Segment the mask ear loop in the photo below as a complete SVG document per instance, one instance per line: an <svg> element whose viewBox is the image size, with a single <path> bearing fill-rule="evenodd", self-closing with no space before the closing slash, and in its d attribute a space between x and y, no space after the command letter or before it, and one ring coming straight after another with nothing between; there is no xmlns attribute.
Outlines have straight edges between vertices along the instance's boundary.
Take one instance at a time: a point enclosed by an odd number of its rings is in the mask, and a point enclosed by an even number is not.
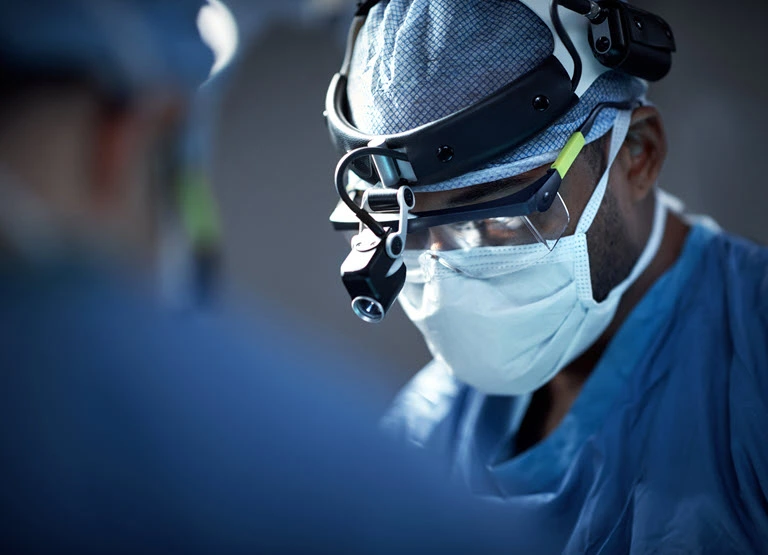
<svg viewBox="0 0 768 555"><path fill-rule="evenodd" d="M612 130L611 142L607 166L605 172L598 183L592 195L581 216L576 229L576 233L585 233L589 230L602 203L608 183L608 177L613 164L624 142L629 129L629 125L631 120L632 110L621 110L617 115Z"/></svg>

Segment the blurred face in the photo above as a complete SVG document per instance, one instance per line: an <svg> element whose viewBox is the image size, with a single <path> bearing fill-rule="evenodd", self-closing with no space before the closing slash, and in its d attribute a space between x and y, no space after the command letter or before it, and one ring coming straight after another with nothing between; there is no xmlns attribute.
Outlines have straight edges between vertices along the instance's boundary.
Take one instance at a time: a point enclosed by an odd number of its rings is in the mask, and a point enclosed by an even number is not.
<svg viewBox="0 0 768 555"><path fill-rule="evenodd" d="M151 103L139 102L126 109L114 111L103 111L93 124L94 134L97 140L92 144L90 169L92 173L90 196L87 201L94 225L101 229L110 231L115 243L148 263L152 263L156 255L160 221L170 208L175 198L174 188L178 170L179 129L182 113L178 105L169 101Z"/></svg>
<svg viewBox="0 0 768 555"><path fill-rule="evenodd" d="M178 109L168 101L149 103L142 101L115 107L84 86L70 85L37 88L26 94L14 97L13 106L5 111L0 119L0 163L41 207L62 241L72 243L95 254L147 264L153 260L157 235L158 206L170 184L157 183L167 177L161 169L168 165L169 141L178 119Z"/></svg>
<svg viewBox="0 0 768 555"><path fill-rule="evenodd" d="M597 301L603 301L613 288L628 276L641 253L649 236L653 215L653 197L650 193L656 181L666 153L666 144L659 114L654 108L642 107L635 111L629 133L610 171L607 190L598 213L587 234L593 294ZM606 167L610 135L584 148L564 180L559 192L571 216L564 235L572 235ZM550 166L543 166L509 179L457 190L416 194L416 211L434 210L492 200L506 196L524 188L546 174ZM433 229L430 238L432 248L444 248L449 238ZM489 237L494 238L490 229Z"/></svg>

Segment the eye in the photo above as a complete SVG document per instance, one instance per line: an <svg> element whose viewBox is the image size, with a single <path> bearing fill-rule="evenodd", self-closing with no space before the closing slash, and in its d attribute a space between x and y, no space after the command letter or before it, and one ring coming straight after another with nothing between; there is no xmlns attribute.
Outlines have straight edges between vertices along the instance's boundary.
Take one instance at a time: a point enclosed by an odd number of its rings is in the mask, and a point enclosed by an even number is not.
<svg viewBox="0 0 768 555"><path fill-rule="evenodd" d="M486 229L502 229L509 232L515 231L521 228L525 225L523 218L519 217L500 217L483 221Z"/></svg>

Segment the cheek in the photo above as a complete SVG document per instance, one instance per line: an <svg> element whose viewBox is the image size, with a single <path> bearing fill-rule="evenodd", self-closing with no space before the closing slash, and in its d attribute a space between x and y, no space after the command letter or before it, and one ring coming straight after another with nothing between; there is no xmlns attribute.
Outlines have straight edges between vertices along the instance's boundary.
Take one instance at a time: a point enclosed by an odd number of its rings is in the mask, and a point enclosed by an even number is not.
<svg viewBox="0 0 768 555"><path fill-rule="evenodd" d="M597 182L591 178L580 173L576 175L569 175L561 186L560 193L569 212L570 221L565 235L573 235L580 219L594 191Z"/></svg>
<svg viewBox="0 0 768 555"><path fill-rule="evenodd" d="M639 251L631 235L631 231L625 216L619 207L619 201L614 194L613 188L609 187L594 221L587 234L587 240L593 292L594 299L599 302L603 301L614 288L629 275L639 255Z"/></svg>
<svg viewBox="0 0 768 555"><path fill-rule="evenodd" d="M617 159L612 168L608 178L608 187L613 194L613 198L616 199L619 209L623 210L632 206L632 189L627 178L627 173L624 169L621 160Z"/></svg>
<svg viewBox="0 0 768 555"><path fill-rule="evenodd" d="M622 222L629 240L630 240L636 245L641 243L646 225L645 211L643 211L632 195L632 188L625 173L621 171L617 166L611 172L609 183L609 188L613 201L615 214Z"/></svg>
<svg viewBox="0 0 768 555"><path fill-rule="evenodd" d="M636 209L631 194L631 188L618 158L609 172L607 187L600 204L596 218L607 210L606 204L610 204L611 217L618 219L628 225L633 227L636 217ZM570 228L573 233L593 195L602 176L590 170L584 170L575 175L572 183L568 183L568 187L561 188L566 190L568 198L563 197L570 212L571 220ZM609 202L605 199L610 197Z"/></svg>
<svg viewBox="0 0 768 555"><path fill-rule="evenodd" d="M608 189L615 200L617 210L625 217L629 215L632 211L632 205L631 188L625 174L622 170L619 164L615 164L609 175Z"/></svg>

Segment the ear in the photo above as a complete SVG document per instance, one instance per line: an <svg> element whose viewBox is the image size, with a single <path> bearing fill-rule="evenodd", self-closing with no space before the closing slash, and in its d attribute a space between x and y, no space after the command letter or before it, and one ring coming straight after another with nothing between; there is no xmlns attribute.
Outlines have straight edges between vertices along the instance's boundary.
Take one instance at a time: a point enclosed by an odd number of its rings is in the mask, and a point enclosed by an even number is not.
<svg viewBox="0 0 768 555"><path fill-rule="evenodd" d="M629 187L632 200L636 202L645 199L656 183L667 154L667 145L666 136L660 114L656 108L651 106L642 106L633 112L629 130L623 146L617 157L617 161Z"/></svg>

